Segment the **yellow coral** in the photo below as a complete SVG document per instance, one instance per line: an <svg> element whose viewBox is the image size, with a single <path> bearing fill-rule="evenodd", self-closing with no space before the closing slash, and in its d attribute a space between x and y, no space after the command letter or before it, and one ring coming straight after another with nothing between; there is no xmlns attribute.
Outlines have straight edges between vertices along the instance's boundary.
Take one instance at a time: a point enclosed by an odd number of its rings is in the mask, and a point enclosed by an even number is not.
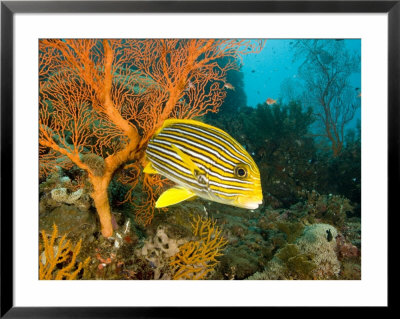
<svg viewBox="0 0 400 319"><path fill-rule="evenodd" d="M83 263L81 261L76 267L76 258L80 251L82 239L81 239L73 249L69 240L65 242L66 234L61 238L58 244L55 247L55 241L58 236L58 228L54 223L53 230L50 240L44 230L41 233L43 242L43 246L39 244L39 279L42 280L65 280L63 279L71 280L75 279L79 272L88 265L90 258L89 256ZM60 265L63 267L59 269Z"/></svg>
<svg viewBox="0 0 400 319"><path fill-rule="evenodd" d="M209 272L213 271L218 262L215 258L222 255L221 251L228 242L221 235L221 231L216 225L216 221L206 218L196 217L192 226L193 234L199 238L197 241L190 241L181 246L178 253L171 257L170 265L173 269L174 273L173 279L191 279L195 280L204 278Z"/></svg>

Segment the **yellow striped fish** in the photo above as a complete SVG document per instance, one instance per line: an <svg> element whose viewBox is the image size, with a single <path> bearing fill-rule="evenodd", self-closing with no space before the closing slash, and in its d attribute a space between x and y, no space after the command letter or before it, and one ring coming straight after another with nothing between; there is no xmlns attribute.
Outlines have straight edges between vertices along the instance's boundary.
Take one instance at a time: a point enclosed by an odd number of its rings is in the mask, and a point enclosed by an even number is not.
<svg viewBox="0 0 400 319"><path fill-rule="evenodd" d="M146 156L149 161L143 172L150 174L160 174L178 184L161 195L155 204L157 208L169 206L197 196L202 198L221 203L249 209L256 209L262 202L262 194L259 169L249 154L238 142L225 132L215 127L193 120L183 120L171 119L165 121L163 125L151 138L146 149Z"/></svg>

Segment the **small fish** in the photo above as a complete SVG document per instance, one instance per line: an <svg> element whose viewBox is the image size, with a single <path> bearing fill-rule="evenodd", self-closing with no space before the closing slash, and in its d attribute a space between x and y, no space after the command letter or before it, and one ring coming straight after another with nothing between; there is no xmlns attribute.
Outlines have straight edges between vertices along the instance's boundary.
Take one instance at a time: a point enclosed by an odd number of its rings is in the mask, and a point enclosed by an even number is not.
<svg viewBox="0 0 400 319"><path fill-rule="evenodd" d="M261 186L259 169L250 155L238 142L225 132L217 128L198 121L171 119L165 121L163 125L151 138L146 149L146 157L149 161L143 172L150 174L160 174L178 184L161 194L156 203L156 208L166 207L192 198L199 197L212 201L248 209L256 209L261 204L263 199Z"/></svg>
<svg viewBox="0 0 400 319"><path fill-rule="evenodd" d="M224 88L235 91L235 87L231 84L229 83L225 83L224 86Z"/></svg>
<svg viewBox="0 0 400 319"><path fill-rule="evenodd" d="M251 73L255 73L255 72L254 68L252 71L251 69Z"/></svg>
<svg viewBox="0 0 400 319"><path fill-rule="evenodd" d="M333 237L333 236L330 229L328 229L327 231L326 229L327 236L327 240L328 242L332 241Z"/></svg>
<svg viewBox="0 0 400 319"><path fill-rule="evenodd" d="M269 98L266 100L266 104L268 105L272 105L276 103L277 101L275 99Z"/></svg>
<svg viewBox="0 0 400 319"><path fill-rule="evenodd" d="M295 142L300 148L302 145L302 141L298 139L296 139Z"/></svg>

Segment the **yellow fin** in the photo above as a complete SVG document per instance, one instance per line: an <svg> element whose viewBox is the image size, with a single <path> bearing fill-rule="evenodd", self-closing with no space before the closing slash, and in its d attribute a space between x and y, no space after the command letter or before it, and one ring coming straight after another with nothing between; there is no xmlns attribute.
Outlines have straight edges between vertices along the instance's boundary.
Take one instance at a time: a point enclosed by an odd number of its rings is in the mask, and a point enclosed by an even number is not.
<svg viewBox="0 0 400 319"><path fill-rule="evenodd" d="M190 170L192 172L193 176L197 176L196 175L195 171L200 172L202 171L197 167L197 166L190 158L190 157L181 151L178 147L173 144L171 146L174 151L180 156L182 160Z"/></svg>
<svg viewBox="0 0 400 319"><path fill-rule="evenodd" d="M158 173L153 167L151 162L149 162L145 167L143 171L144 173L151 174L158 174Z"/></svg>
<svg viewBox="0 0 400 319"><path fill-rule="evenodd" d="M187 189L182 187L176 187L169 189L163 193L161 195L158 199L155 205L155 208L160 208L170 206L186 200L196 196L194 193Z"/></svg>

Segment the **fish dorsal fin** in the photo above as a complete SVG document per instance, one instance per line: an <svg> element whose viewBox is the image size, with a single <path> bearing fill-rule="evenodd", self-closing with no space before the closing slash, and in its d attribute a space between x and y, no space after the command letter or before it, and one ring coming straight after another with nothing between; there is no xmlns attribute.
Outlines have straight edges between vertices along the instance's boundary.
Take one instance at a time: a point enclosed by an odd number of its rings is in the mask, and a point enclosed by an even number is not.
<svg viewBox="0 0 400 319"><path fill-rule="evenodd" d="M191 158L180 150L176 145L172 144L171 143L171 148L180 156L182 160L186 165L192 173L193 176L196 177L201 174L203 173L198 167L191 159Z"/></svg>
<svg viewBox="0 0 400 319"><path fill-rule="evenodd" d="M158 135L165 127L171 126L174 124L186 124L198 126L205 128L209 128L219 132L225 135L227 135L227 133L221 129L218 128L202 122L195 120L183 119L179 119L171 118L166 120L165 120L160 128L156 131L154 135Z"/></svg>
<svg viewBox="0 0 400 319"><path fill-rule="evenodd" d="M156 208L161 208L176 204L178 203L194 197L195 196L197 196L193 192L185 188L181 187L175 187L169 189L163 193L161 195L158 199L155 205Z"/></svg>
<svg viewBox="0 0 400 319"><path fill-rule="evenodd" d="M158 173L153 167L151 162L149 162L145 167L143 171L144 173L149 174L158 174Z"/></svg>

